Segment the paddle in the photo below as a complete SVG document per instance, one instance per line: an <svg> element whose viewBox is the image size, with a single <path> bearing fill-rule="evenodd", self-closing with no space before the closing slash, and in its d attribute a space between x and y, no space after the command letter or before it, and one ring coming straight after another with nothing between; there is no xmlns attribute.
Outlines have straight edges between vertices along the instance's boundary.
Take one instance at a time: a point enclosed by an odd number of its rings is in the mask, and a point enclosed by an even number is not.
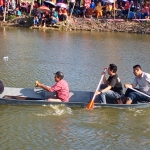
<svg viewBox="0 0 150 150"><path fill-rule="evenodd" d="M133 88L128 87L128 88L141 94L150 98L150 96L144 93L137 90Z"/></svg>
<svg viewBox="0 0 150 150"><path fill-rule="evenodd" d="M86 108L90 110L92 110L94 106L94 101L97 94L95 93L98 91L103 78L104 74L101 76L101 78L95 92L92 99L89 104L88 104ZM103 72L106 72L107 69L105 68Z"/></svg>
<svg viewBox="0 0 150 150"><path fill-rule="evenodd" d="M39 86L38 85L38 81L35 82L35 87Z"/></svg>

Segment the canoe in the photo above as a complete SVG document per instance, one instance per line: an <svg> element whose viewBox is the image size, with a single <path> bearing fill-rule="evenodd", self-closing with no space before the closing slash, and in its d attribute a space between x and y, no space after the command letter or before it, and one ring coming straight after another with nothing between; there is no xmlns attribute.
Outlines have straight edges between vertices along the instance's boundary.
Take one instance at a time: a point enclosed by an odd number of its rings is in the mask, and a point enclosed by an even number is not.
<svg viewBox="0 0 150 150"><path fill-rule="evenodd" d="M34 89L30 88L20 88L6 87L5 86L4 91L1 95L0 93L0 104L3 105L53 105L58 105L63 104L70 107L86 107L87 105L91 100L93 96L94 92L84 91L70 91L70 98L69 102L52 102L46 101L47 98L54 95L55 93L48 92L44 90L37 88ZM149 107L150 105L150 103L141 103L128 105L124 104L112 104L108 101L107 100L107 104L101 104L100 101L100 97L98 96L96 96L94 109L95 108L104 107L110 107L129 108L142 108Z"/></svg>

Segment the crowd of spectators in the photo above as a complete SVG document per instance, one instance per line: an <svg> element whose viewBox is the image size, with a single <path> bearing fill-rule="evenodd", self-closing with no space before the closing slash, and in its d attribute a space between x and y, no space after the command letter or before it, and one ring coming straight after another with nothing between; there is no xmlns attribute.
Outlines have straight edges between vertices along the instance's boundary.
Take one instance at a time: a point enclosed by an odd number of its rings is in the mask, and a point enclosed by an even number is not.
<svg viewBox="0 0 150 150"><path fill-rule="evenodd" d="M45 12L38 11L38 8L43 5L45 5L44 0L41 4L34 0L34 4L27 2L20 2L20 4L13 4L11 0L2 5L2 0L0 0L0 14L3 15L4 11L5 6L7 11L8 16L10 14L15 14L16 16L20 16L25 13L30 14L34 16L33 23L34 26L40 26L38 25L45 26L54 25L61 21L67 20L68 18L73 16L76 17L82 17L86 18L87 17L89 18L94 17L98 19L101 18L114 18L139 19L149 19L150 17L150 1L146 2L138 3L138 1L131 1L133 0L125 1L119 0L115 1L115 3L104 2L103 0L96 1L92 0L93 1L88 0L89 4L86 0L84 0L82 5L76 0L71 0L67 3L68 7L67 8L59 7L53 7L51 8L48 4L47 7L49 7L49 11L43 11Z"/></svg>
<svg viewBox="0 0 150 150"><path fill-rule="evenodd" d="M105 3L102 1L103 2L98 2L97 5L93 2L92 1L89 7L86 11L87 14L84 15L89 16L87 15L91 16L95 15L97 19L98 18L120 18L137 19L149 19L150 13L150 2L143 3L139 3L132 1L117 1L114 3Z"/></svg>
<svg viewBox="0 0 150 150"><path fill-rule="evenodd" d="M56 25L59 21L62 21L67 20L68 16L68 14L66 8L62 8L58 7L59 8L54 8L50 9L49 13L48 11L44 12L37 11L34 16L33 23L34 26L39 26L39 25L44 27L52 25L52 26Z"/></svg>

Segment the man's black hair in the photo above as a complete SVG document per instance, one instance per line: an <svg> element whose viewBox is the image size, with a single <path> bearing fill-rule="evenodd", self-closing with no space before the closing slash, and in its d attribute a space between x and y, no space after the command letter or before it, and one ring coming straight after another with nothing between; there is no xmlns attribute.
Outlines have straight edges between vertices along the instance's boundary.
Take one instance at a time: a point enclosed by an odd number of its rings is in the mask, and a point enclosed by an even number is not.
<svg viewBox="0 0 150 150"><path fill-rule="evenodd" d="M109 67L111 71L112 69L115 74L117 71L117 66L114 64L110 64Z"/></svg>
<svg viewBox="0 0 150 150"><path fill-rule="evenodd" d="M142 70L141 66L137 64L138 65L133 66L133 69L138 68L140 68Z"/></svg>

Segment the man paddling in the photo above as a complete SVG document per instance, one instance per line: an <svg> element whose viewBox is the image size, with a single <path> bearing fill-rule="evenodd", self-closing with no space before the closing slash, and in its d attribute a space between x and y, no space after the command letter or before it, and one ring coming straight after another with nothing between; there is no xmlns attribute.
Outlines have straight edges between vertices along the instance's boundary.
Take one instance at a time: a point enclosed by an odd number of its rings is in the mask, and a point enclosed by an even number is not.
<svg viewBox="0 0 150 150"><path fill-rule="evenodd" d="M150 74L143 72L141 67L140 65L136 65L134 66L133 67L133 72L135 76L134 80L132 84L124 84L125 88L128 88L125 94L125 97L123 99L124 103L128 104L137 103L137 101L149 101L150 99L148 96L144 96L147 94L148 95L150 95ZM139 87L139 92L137 91L132 90L132 88L134 88L138 85ZM143 92L144 94L142 94Z"/></svg>
<svg viewBox="0 0 150 150"><path fill-rule="evenodd" d="M61 102L68 102L69 100L69 88L68 83L62 78L64 78L64 74L62 72L58 71L59 72L54 73L55 77L54 76L56 84L51 87L47 86L44 85L37 81L36 82L36 86L39 87L40 87L49 92L56 92L56 97L50 98L46 101Z"/></svg>
<svg viewBox="0 0 150 150"><path fill-rule="evenodd" d="M95 93L100 94L102 101L102 103L106 104L106 100L108 97L110 101L111 99L111 103L116 103L116 102L120 104L121 103L121 99L120 101L121 97L123 88L122 89L122 84L120 80L120 79L116 73L117 71L117 66L114 64L110 64L107 71L108 71L109 76L110 75L108 79L106 81L106 77L105 72L101 73L104 74L103 80L104 84L104 85L101 86L102 90L98 92Z"/></svg>

